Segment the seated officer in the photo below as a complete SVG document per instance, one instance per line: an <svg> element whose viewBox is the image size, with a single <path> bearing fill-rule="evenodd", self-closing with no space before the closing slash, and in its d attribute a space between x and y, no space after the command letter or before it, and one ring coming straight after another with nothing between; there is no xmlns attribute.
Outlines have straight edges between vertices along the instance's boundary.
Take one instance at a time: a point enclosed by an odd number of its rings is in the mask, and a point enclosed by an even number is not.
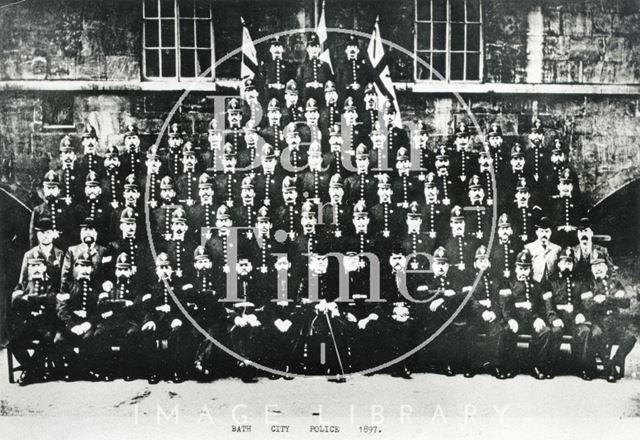
<svg viewBox="0 0 640 440"><path fill-rule="evenodd" d="M21 283L27 283L27 277L28 261L37 253L42 254L45 258L44 263L46 267L47 276L52 286L57 289L60 284L60 272L62 265L64 253L53 244L55 233L51 219L47 217L40 217L34 225L34 229L37 240L37 245L25 253L22 264L19 281Z"/></svg>
<svg viewBox="0 0 640 440"><path fill-rule="evenodd" d="M96 319L98 292L92 256L87 250L76 255L69 263L73 278L63 283L61 293L57 295L57 313L62 325L55 337L56 352L61 354L62 377L66 380L83 376L92 379L100 379L99 375L93 370L96 366L93 356L94 346L92 338Z"/></svg>
<svg viewBox="0 0 640 440"><path fill-rule="evenodd" d="M549 320L551 292L546 290L543 286L532 278L532 256L526 249L519 253L516 259L516 265L515 274L509 279L508 288L500 290L501 307L504 318L513 334L505 348L505 353L511 353L508 363L512 369L517 341L516 334L531 334L531 341L529 345L529 350L532 366L532 375L537 379L547 379L553 377L552 365L556 358L557 340L561 335L559 327L550 327Z"/></svg>
<svg viewBox="0 0 640 440"><path fill-rule="evenodd" d="M580 295L584 305L586 320L592 323L591 332L591 353L600 353L607 369L607 380L614 383L622 377L626 357L636 343L636 338L620 318L620 309L628 309L630 305L630 300L623 285L615 276L611 274L603 256L596 254L592 257L591 266L593 277L590 290ZM614 355L610 355L614 344L619 347Z"/></svg>
<svg viewBox="0 0 640 440"><path fill-rule="evenodd" d="M53 291L53 285L47 271L47 258L39 248L34 248L25 255L24 280L20 282L12 294L9 324L11 338L9 344L11 351L23 368L22 374L19 380L20 385L46 380L50 374L50 352L58 321L55 314L55 297ZM29 348L35 350L31 356L27 353ZM36 339L38 344L32 344Z"/></svg>

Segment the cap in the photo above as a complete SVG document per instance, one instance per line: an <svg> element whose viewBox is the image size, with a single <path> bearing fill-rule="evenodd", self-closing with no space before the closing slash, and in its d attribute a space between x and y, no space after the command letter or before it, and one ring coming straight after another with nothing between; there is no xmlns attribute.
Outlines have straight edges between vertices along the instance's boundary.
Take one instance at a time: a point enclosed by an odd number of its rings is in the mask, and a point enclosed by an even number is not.
<svg viewBox="0 0 640 440"><path fill-rule="evenodd" d="M273 158L277 155L275 155L275 151L272 145L265 143L262 148L261 153L264 158Z"/></svg>
<svg viewBox="0 0 640 440"><path fill-rule="evenodd" d="M224 219L228 219L231 218L231 213L229 208L227 205L223 204L218 207L216 214L216 218L220 220Z"/></svg>
<svg viewBox="0 0 640 440"><path fill-rule="evenodd" d="M353 216L355 218L359 218L368 217L368 214L366 206L364 200L360 200L354 205Z"/></svg>
<svg viewBox="0 0 640 440"><path fill-rule="evenodd" d="M296 94L298 93L296 80L291 79L286 83L285 88L285 94Z"/></svg>
<svg viewBox="0 0 640 440"><path fill-rule="evenodd" d="M50 170L45 173L45 174L43 178L43 186L47 185L48 186L54 185L58 186L60 184L60 180L58 175L55 171L51 170Z"/></svg>
<svg viewBox="0 0 640 440"><path fill-rule="evenodd" d="M552 149L552 153L562 153L564 152L564 148L563 147L560 139L556 138L554 141L554 144Z"/></svg>
<svg viewBox="0 0 640 440"><path fill-rule="evenodd" d="M528 191L529 189L525 177L520 177L518 180L516 187L516 190L519 191Z"/></svg>
<svg viewBox="0 0 640 440"><path fill-rule="evenodd" d="M453 220L463 220L465 219L463 210L462 209L459 205L455 205L451 210L450 215L450 219Z"/></svg>
<svg viewBox="0 0 640 440"><path fill-rule="evenodd" d="M375 87L376 86L372 83L368 83L365 88L364 90L364 94L366 95L369 94L377 94Z"/></svg>
<svg viewBox="0 0 640 440"><path fill-rule="evenodd" d="M94 171L89 171L86 176L85 181L85 185L88 186L99 186L100 184L97 173Z"/></svg>
<svg viewBox="0 0 640 440"><path fill-rule="evenodd" d="M511 225L511 221L509 215L506 213L504 213L500 215L498 219L498 227L510 227Z"/></svg>
<svg viewBox="0 0 640 440"><path fill-rule="evenodd" d="M358 43L354 35L350 35L346 45L346 47L355 46L357 47L358 45Z"/></svg>
<svg viewBox="0 0 640 440"><path fill-rule="evenodd" d="M230 143L228 142L224 144L223 149L223 156L226 158L236 157L236 152L234 146Z"/></svg>
<svg viewBox="0 0 640 440"><path fill-rule="evenodd" d="M338 172L331 177L329 184L329 187L334 188L342 188L343 186L343 179L342 177Z"/></svg>
<svg viewBox="0 0 640 440"><path fill-rule="evenodd" d="M362 143L360 143L357 147L355 153L356 158L368 158L368 150L366 145Z"/></svg>
<svg viewBox="0 0 640 440"><path fill-rule="evenodd" d="M215 117L211 119L208 126L208 132L209 134L213 134L217 132L218 130L218 122L216 118Z"/></svg>
<svg viewBox="0 0 640 440"><path fill-rule="evenodd" d="M46 262L48 260L47 259L43 252L38 248L31 254L27 261L27 264L30 265L42 264Z"/></svg>
<svg viewBox="0 0 640 440"><path fill-rule="evenodd" d="M331 80L327 80L324 86L324 92L327 93L332 92L336 92L337 90L335 83Z"/></svg>
<svg viewBox="0 0 640 440"><path fill-rule="evenodd" d="M76 267L77 266L79 265L84 266L90 266L92 265L91 256L88 252L83 252L83 253L79 255L75 262Z"/></svg>
<svg viewBox="0 0 640 440"><path fill-rule="evenodd" d="M67 135L65 135L61 140L59 146L59 152L72 152L74 151L71 143L71 138Z"/></svg>
<svg viewBox="0 0 640 440"><path fill-rule="evenodd" d="M378 188L390 188L391 186L391 181L390 176L386 173L382 173L377 175L376 176L378 180Z"/></svg>
<svg viewBox="0 0 640 440"><path fill-rule="evenodd" d="M527 267L531 266L532 262L532 257L530 252L526 249L523 250L517 254L515 264L518 266L522 266Z"/></svg>
<svg viewBox="0 0 640 440"><path fill-rule="evenodd" d="M211 188L213 185L213 180L209 174L205 172L201 174L199 178L198 183L199 188Z"/></svg>
<svg viewBox="0 0 640 440"><path fill-rule="evenodd" d="M565 247L560 253L558 256L559 261L560 260L568 260L574 262L575 260L575 255L573 249L570 247Z"/></svg>
<svg viewBox="0 0 640 440"><path fill-rule="evenodd" d="M409 159L408 152L406 148L405 147L401 147L399 148L398 148L396 156L396 161L408 161Z"/></svg>
<svg viewBox="0 0 640 440"><path fill-rule="evenodd" d="M147 159L159 159L158 149L156 145L154 144L150 146L147 151L146 154Z"/></svg>
<svg viewBox="0 0 640 440"><path fill-rule="evenodd" d="M182 148L182 154L185 156L195 156L195 152L193 144L191 141L186 141L188 142L185 142Z"/></svg>
<svg viewBox="0 0 640 440"><path fill-rule="evenodd" d="M350 96L349 96L344 100L343 105L343 110L345 111L356 110L356 105L355 107L354 99Z"/></svg>
<svg viewBox="0 0 640 440"><path fill-rule="evenodd" d="M542 134L544 131L541 120L539 118L535 118L532 122L532 127L531 132L533 133L537 133Z"/></svg>
<svg viewBox="0 0 640 440"><path fill-rule="evenodd" d="M309 146L308 151L308 155L311 156L318 157L322 155L320 142L316 141L312 141Z"/></svg>
<svg viewBox="0 0 640 440"><path fill-rule="evenodd" d="M82 138L97 138L97 134L95 129L92 125L88 124L86 124L83 131L82 136Z"/></svg>
<svg viewBox="0 0 640 440"><path fill-rule="evenodd" d="M317 111L318 109L317 101L313 98L309 98L306 103L305 111Z"/></svg>
<svg viewBox="0 0 640 440"><path fill-rule="evenodd" d="M442 246L440 246L434 251L433 256L434 261L441 262L448 262L448 257L446 249Z"/></svg>
<svg viewBox="0 0 640 440"><path fill-rule="evenodd" d="M579 219L579 220L577 228L578 230L591 229L592 227L592 223L588 217L583 217Z"/></svg>
<svg viewBox="0 0 640 440"><path fill-rule="evenodd" d="M461 121L458 125L456 133L456 137L466 137L470 135L468 127L466 123L462 122Z"/></svg>
<svg viewBox="0 0 640 440"><path fill-rule="evenodd" d="M253 176L252 174L247 174L249 175L244 176L241 182L241 189L254 189Z"/></svg>
<svg viewBox="0 0 640 440"><path fill-rule="evenodd" d="M515 143L512 148L511 151L511 157L524 157L524 152L520 144L519 143Z"/></svg>
<svg viewBox="0 0 640 440"><path fill-rule="evenodd" d="M424 186L427 187L437 187L436 177L435 173L431 172L429 172L425 177Z"/></svg>
<svg viewBox="0 0 640 440"><path fill-rule="evenodd" d="M95 228L96 224L95 219L92 217L87 217L81 221L79 225L82 228Z"/></svg>
<svg viewBox="0 0 640 440"><path fill-rule="evenodd" d="M227 102L227 106L226 109L227 113L234 114L241 113L241 105L238 99L234 98L232 98Z"/></svg>
<svg viewBox="0 0 640 440"><path fill-rule="evenodd" d="M165 176L161 179L160 184L160 189L174 189L174 183L173 179L169 176Z"/></svg>
<svg viewBox="0 0 640 440"><path fill-rule="evenodd" d="M43 231L52 230L53 226L52 219L48 217L40 217L40 218L36 220L34 226L34 230L39 231Z"/></svg>
<svg viewBox="0 0 640 440"><path fill-rule="evenodd" d="M316 205L307 199L303 204L301 208L301 216L304 217L311 217L315 218L317 214L316 211Z"/></svg>
<svg viewBox="0 0 640 440"><path fill-rule="evenodd" d="M168 256L165 252L162 252L157 255L155 262L155 266L169 266L170 264Z"/></svg>
<svg viewBox="0 0 640 440"><path fill-rule="evenodd" d="M543 216L538 219L538 220L535 225L536 228L543 229L550 229L552 226L551 220L547 217Z"/></svg>
<svg viewBox="0 0 640 440"><path fill-rule="evenodd" d="M131 207L128 207L122 210L120 217L120 222L123 223L134 223L136 222L136 218L137 216L135 212Z"/></svg>
<svg viewBox="0 0 640 440"><path fill-rule="evenodd" d="M560 182L567 183L572 183L573 181L573 176L570 168L565 168L561 171L560 178Z"/></svg>
<svg viewBox="0 0 640 440"><path fill-rule="evenodd" d="M138 186L135 175L132 173L127 176L124 181L124 189L138 189Z"/></svg>
<svg viewBox="0 0 640 440"><path fill-rule="evenodd" d="M195 248L194 253L194 261L210 260L210 258L206 251L205 247L201 245L200 245Z"/></svg>
<svg viewBox="0 0 640 440"><path fill-rule="evenodd" d="M419 206L417 201L412 201L409 205L407 216L409 218L420 218L421 214L419 210Z"/></svg>
<svg viewBox="0 0 640 440"><path fill-rule="evenodd" d="M277 98L272 98L268 103L267 107L267 111L280 111L281 109L280 103L279 102Z"/></svg>
<svg viewBox="0 0 640 440"><path fill-rule="evenodd" d="M139 132L137 126L133 124L127 124L127 125L125 128L124 136L139 136Z"/></svg>
<svg viewBox="0 0 640 440"><path fill-rule="evenodd" d="M269 210L267 206L262 206L257 212L257 220L260 221L268 221L270 220L269 215Z"/></svg>
<svg viewBox="0 0 640 440"><path fill-rule="evenodd" d="M469 181L469 189L480 188L482 187L481 181L478 175L472 175Z"/></svg>
<svg viewBox="0 0 640 440"><path fill-rule="evenodd" d="M284 192L288 190L297 190L297 178L294 176L285 176L282 182L282 191Z"/></svg>
<svg viewBox="0 0 640 440"><path fill-rule="evenodd" d="M132 267L131 266L127 253L123 252L118 255L116 262L116 268L124 269Z"/></svg>
<svg viewBox="0 0 640 440"><path fill-rule="evenodd" d="M502 136L502 130L500 125L494 122L490 126L490 128L488 134L489 137L495 137Z"/></svg>
<svg viewBox="0 0 640 440"><path fill-rule="evenodd" d="M254 82L253 78L249 77L244 82L244 90L247 91L255 90L256 88L255 82Z"/></svg>
<svg viewBox="0 0 640 440"><path fill-rule="evenodd" d="M179 125L176 123L172 123L168 131L168 137L171 138L182 138L182 134L180 130Z"/></svg>
<svg viewBox="0 0 640 440"><path fill-rule="evenodd" d="M173 211L171 215L171 222L174 223L186 223L186 213L184 209L179 207L174 210Z"/></svg>
<svg viewBox="0 0 640 440"><path fill-rule="evenodd" d="M437 150L436 155L436 159L448 159L449 157L448 153L445 146L444 145L440 145Z"/></svg>
<svg viewBox="0 0 640 440"><path fill-rule="evenodd" d="M315 46L319 46L320 44L319 36L315 33L311 33L308 40L307 41L307 47Z"/></svg>
<svg viewBox="0 0 640 440"><path fill-rule="evenodd" d="M283 47L283 44L281 40L280 41L280 36L276 36L270 40L270 47L274 47L276 46Z"/></svg>
<svg viewBox="0 0 640 440"><path fill-rule="evenodd" d="M475 259L479 259L483 258L485 259L489 259L489 256L487 247L483 245L480 245L477 249L475 253Z"/></svg>

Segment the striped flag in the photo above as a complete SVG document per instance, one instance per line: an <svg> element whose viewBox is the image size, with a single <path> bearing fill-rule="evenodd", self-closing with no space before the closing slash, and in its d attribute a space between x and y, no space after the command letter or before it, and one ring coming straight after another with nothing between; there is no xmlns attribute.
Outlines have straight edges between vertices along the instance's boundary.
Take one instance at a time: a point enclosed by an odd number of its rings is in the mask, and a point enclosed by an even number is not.
<svg viewBox="0 0 640 440"><path fill-rule="evenodd" d="M333 74L333 69L332 65L328 46L327 42L328 38L326 23L325 18L325 3L323 0L322 7L322 11L316 29L316 34L318 35L321 49L321 53L319 59L328 63L328 64Z"/></svg>
<svg viewBox="0 0 640 440"><path fill-rule="evenodd" d="M241 54L242 54L240 77L243 82L249 78L255 78L258 71L258 62L256 49L250 35L243 18L241 16L241 22L243 27L242 46Z"/></svg>
<svg viewBox="0 0 640 440"><path fill-rule="evenodd" d="M400 110L395 92L388 65L384 55L384 50L379 28L379 17L377 17L367 51L370 63L376 76L374 82L378 95L379 100L388 99L392 101L396 111L396 118L394 122L397 126L401 126Z"/></svg>

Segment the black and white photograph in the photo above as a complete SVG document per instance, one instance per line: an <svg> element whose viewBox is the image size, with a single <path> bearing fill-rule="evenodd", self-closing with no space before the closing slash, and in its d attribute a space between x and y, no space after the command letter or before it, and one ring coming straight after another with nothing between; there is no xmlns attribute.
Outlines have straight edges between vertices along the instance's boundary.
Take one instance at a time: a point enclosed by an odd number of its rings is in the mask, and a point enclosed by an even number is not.
<svg viewBox="0 0 640 440"><path fill-rule="evenodd" d="M640 431L640 125L640 0L0 0L0 439L617 439L636 439Z"/></svg>

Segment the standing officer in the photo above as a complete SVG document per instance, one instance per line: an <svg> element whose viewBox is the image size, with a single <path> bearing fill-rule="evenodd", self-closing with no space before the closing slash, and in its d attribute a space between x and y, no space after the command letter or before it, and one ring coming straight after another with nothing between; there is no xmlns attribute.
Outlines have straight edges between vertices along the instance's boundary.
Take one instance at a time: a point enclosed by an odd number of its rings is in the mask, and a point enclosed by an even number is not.
<svg viewBox="0 0 640 440"><path fill-rule="evenodd" d="M576 266L575 270L577 275L583 278L587 278L591 276L591 262L596 254L606 262L609 274L615 274L617 269L612 260L607 249L603 246L593 243L594 232L592 223L588 217L582 217L579 221L577 229L577 236L578 244L572 247L576 260Z"/></svg>
<svg viewBox="0 0 640 440"><path fill-rule="evenodd" d="M456 205L450 210L450 235L444 247L448 256L448 262L456 268L459 274L469 273L473 265L475 253L479 243L477 239L468 235L466 231L466 221L464 213L461 207Z"/></svg>
<svg viewBox="0 0 640 440"><path fill-rule="evenodd" d="M517 238L523 245L531 241L534 237L535 225L535 221L541 213L541 209L531 197L530 188L525 177L521 177L517 182L516 187L515 198L509 201L508 205L501 207L511 214L511 218L513 219Z"/></svg>
<svg viewBox="0 0 640 440"><path fill-rule="evenodd" d="M376 183L374 178L370 176L369 170L370 162L370 158L368 149L365 144L360 143L355 150L355 160L356 174L349 175L344 181L348 200L353 204L359 201L370 202L374 200L374 195L376 191Z"/></svg>
<svg viewBox="0 0 640 440"><path fill-rule="evenodd" d="M168 133L168 151L166 152L165 163L165 168L174 179L180 174L181 168L182 147L184 143L184 134L177 123L173 123L169 128Z"/></svg>
<svg viewBox="0 0 640 440"><path fill-rule="evenodd" d="M453 178L450 172L450 160L449 155L444 145L439 146L435 156L435 165L438 191L440 195L442 204L448 206L455 202L458 197L455 191Z"/></svg>
<svg viewBox="0 0 640 440"><path fill-rule="evenodd" d="M421 120L418 120L413 130L411 138L411 146L415 153L419 155L418 167L420 172L419 177L419 181L424 181L427 173L435 171L435 154L429 147L428 140L429 142L429 131L425 122Z"/></svg>
<svg viewBox="0 0 640 440"><path fill-rule="evenodd" d="M151 209L155 209L159 204L160 182L161 169L162 165L161 159L156 145L151 145L147 151L145 164L146 170L146 174L149 180L148 204Z"/></svg>
<svg viewBox="0 0 640 440"><path fill-rule="evenodd" d="M309 147L308 154L308 168L300 174L300 178L302 187L303 194L307 194L306 197L318 204L322 203L322 198L326 198L329 184L330 177L327 171L328 167L323 166L323 160L320 143L314 140Z"/></svg>
<svg viewBox="0 0 640 440"><path fill-rule="evenodd" d="M500 175L507 165L507 161L509 156L509 152L504 143L503 135L501 126L497 123L493 122L487 134L489 148L488 150L491 156L494 166L494 172L496 176Z"/></svg>
<svg viewBox="0 0 640 440"><path fill-rule="evenodd" d="M456 187L463 188L467 185L467 181L471 176L477 172L476 167L478 162L475 152L471 143L471 134L468 127L465 123L461 122L455 134L454 144L454 148L451 154L451 171Z"/></svg>
<svg viewBox="0 0 640 440"><path fill-rule="evenodd" d="M423 216L425 223L425 231L426 235L425 239L431 242L428 247L431 249L435 248L436 243L444 243L447 236L447 221L449 217L449 212L447 207L445 207L439 198L439 192L436 175L431 171L425 176L424 185L424 195Z"/></svg>
<svg viewBox="0 0 640 440"><path fill-rule="evenodd" d="M285 106L282 118L282 122L285 126L291 123L297 123L302 121L303 117L303 108L298 104L299 100L298 86L294 79L290 79L286 84L284 98Z"/></svg>
<svg viewBox="0 0 640 440"><path fill-rule="evenodd" d="M30 221L29 230L30 243L32 247L38 245L37 234L35 226L42 218L50 218L54 244L61 249L65 250L72 241L77 230L72 208L67 206L60 197L60 182L59 177L54 171L50 170L44 176L42 184L43 202L35 207L32 212Z"/></svg>
<svg viewBox="0 0 640 440"><path fill-rule="evenodd" d="M193 145L189 140L183 145L182 152L182 156L181 160L182 164L182 173L176 178L177 196L179 201L184 203L189 207L195 205L197 198L198 178L196 172L196 168L198 161Z"/></svg>
<svg viewBox="0 0 640 440"><path fill-rule="evenodd" d="M237 187L238 178L236 173L237 157L237 151L231 142L226 142L223 148L223 157L222 162L223 168L222 173L218 173L214 178L216 183L215 193L217 194L218 203L220 204L224 203L230 208L234 206L238 200Z"/></svg>
<svg viewBox="0 0 640 440"><path fill-rule="evenodd" d="M122 168L125 175L133 174L138 181L139 186L144 180L144 166L143 168L144 154L140 150L141 142L138 129L134 124L127 124L123 138L125 148L122 157Z"/></svg>
<svg viewBox="0 0 640 440"><path fill-rule="evenodd" d="M107 149L106 156L104 160L104 174L102 177L102 186L105 196L105 200L108 200L110 205L113 209L117 209L120 205L121 201L121 195L123 175L124 171L119 156L119 150L114 144Z"/></svg>
<svg viewBox="0 0 640 440"><path fill-rule="evenodd" d="M336 124L341 124L341 116L339 108L338 98L339 98L336 85L333 81L330 80L325 83L324 90L324 98L325 106L320 108L319 124L323 134L323 139L328 139L328 135L331 128Z"/></svg>
<svg viewBox="0 0 640 440"><path fill-rule="evenodd" d="M191 232L190 236L195 243L203 243L214 235L212 230L215 226L215 217L218 206L215 200L214 181L208 173L202 173L198 180L198 191L199 203L187 209L188 225Z"/></svg>
<svg viewBox="0 0 640 440"><path fill-rule="evenodd" d="M284 135L284 130L282 120L282 114L280 102L276 98L272 98L268 103L267 108L267 117L268 125L260 130L260 134L268 144L269 144L276 150L276 154L279 154L281 150L285 148Z"/></svg>
<svg viewBox="0 0 640 440"><path fill-rule="evenodd" d="M515 261L516 257L523 247L520 241L515 238L511 220L508 214L504 213L499 216L497 223L497 234L498 240L493 244L491 255L491 266L492 276L494 280L507 279L511 278L515 270Z"/></svg>
<svg viewBox="0 0 640 440"><path fill-rule="evenodd" d="M27 282L27 268L29 259L33 258L36 253L40 256L45 256L44 263L46 267L46 275L55 290L60 284L60 273L64 255L64 251L54 245L55 231L51 219L47 217L39 217L33 226L33 230L37 240L37 244L24 254L20 274L19 283L23 284Z"/></svg>
<svg viewBox="0 0 640 440"><path fill-rule="evenodd" d="M264 83L264 90L263 95L265 102L269 102L274 98L280 101L284 100L284 89L288 81L294 79L294 73L291 64L284 59L284 46L278 35L270 41L269 50L271 57L270 59L261 61L260 66L260 77Z"/></svg>
<svg viewBox="0 0 640 440"><path fill-rule="evenodd" d="M326 62L319 59L321 49L318 34L312 33L307 43L307 56L300 67L297 77L301 87L304 91L303 98L305 102L310 98L314 98L318 102L323 102L323 88L326 81L334 79L330 66Z"/></svg>
<svg viewBox="0 0 640 440"><path fill-rule="evenodd" d="M62 191L61 195L64 202L68 206L78 202L81 198L84 176L80 172L77 162L77 157L73 147L69 136L64 136L60 142L59 149L62 166L58 173Z"/></svg>
<svg viewBox="0 0 640 440"><path fill-rule="evenodd" d="M557 259L561 250L560 246L550 241L552 224L548 217L541 217L535 224L536 229L535 232L537 239L525 245L525 249L529 251L532 259L532 278L537 282L548 281L555 271Z"/></svg>
<svg viewBox="0 0 640 440"><path fill-rule="evenodd" d="M110 205L106 204L102 195L102 188L96 172L90 171L86 176L84 192L85 197L81 199L81 202L75 206L75 215L78 222L89 217L93 219L98 230L98 235L100 240L100 244L105 244L109 242L110 238L109 221L111 217L111 209Z"/></svg>
<svg viewBox="0 0 640 440"><path fill-rule="evenodd" d="M83 155L80 159L78 165L80 176L84 176L91 171L95 172L101 177L103 173L103 167L102 158L97 153L98 140L95 128L91 124L86 124L82 133L81 144L83 148Z"/></svg>
<svg viewBox="0 0 640 440"><path fill-rule="evenodd" d="M548 176L548 170L545 168L549 161L548 154L544 145L544 129L539 118L535 118L529 136L530 145L526 153L526 162L529 168L529 174L533 177L534 185L536 188L545 181Z"/></svg>
<svg viewBox="0 0 640 440"><path fill-rule="evenodd" d="M363 91L365 86L371 79L368 65L364 57L361 55L357 40L352 34L350 36L345 49L346 59L343 60L337 74L337 83L342 86L342 93L345 97L350 96L357 102L362 102L363 96Z"/></svg>
<svg viewBox="0 0 640 440"><path fill-rule="evenodd" d="M103 264L109 261L105 261L106 253L106 247L97 244L99 236L94 219L89 217L80 222L80 239L81 243L74 246L70 246L67 250L62 264L60 292L69 292L70 286L73 282L74 278L73 272L79 259L88 259L91 266L91 279L97 283L102 281L104 278Z"/></svg>

